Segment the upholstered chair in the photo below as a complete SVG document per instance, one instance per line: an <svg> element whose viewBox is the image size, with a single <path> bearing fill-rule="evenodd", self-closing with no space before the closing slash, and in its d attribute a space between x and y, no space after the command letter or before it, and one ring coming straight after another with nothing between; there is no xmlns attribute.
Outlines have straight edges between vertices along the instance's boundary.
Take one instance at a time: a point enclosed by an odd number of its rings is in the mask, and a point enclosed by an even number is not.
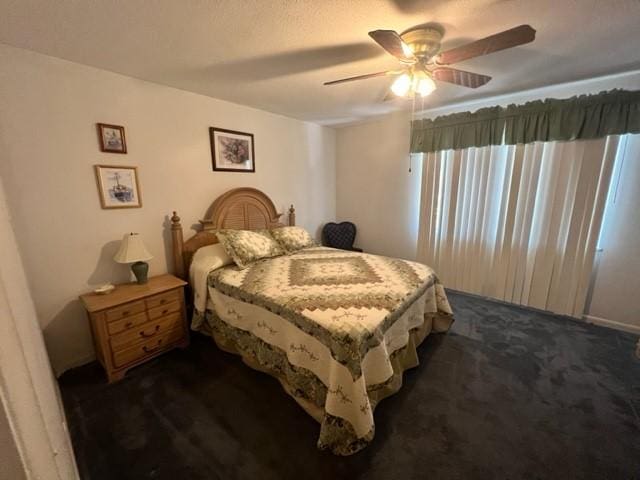
<svg viewBox="0 0 640 480"><path fill-rule="evenodd" d="M346 221L339 223L329 222L323 227L322 234L323 244L329 247L352 251L362 252L362 250L353 246L357 231L356 226L351 222Z"/></svg>

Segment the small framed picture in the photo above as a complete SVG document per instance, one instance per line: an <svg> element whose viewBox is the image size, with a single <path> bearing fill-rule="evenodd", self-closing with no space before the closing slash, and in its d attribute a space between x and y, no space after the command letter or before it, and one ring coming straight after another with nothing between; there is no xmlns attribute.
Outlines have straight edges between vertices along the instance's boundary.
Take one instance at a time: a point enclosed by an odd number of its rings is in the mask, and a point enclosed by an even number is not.
<svg viewBox="0 0 640 480"><path fill-rule="evenodd" d="M255 172L254 138L253 134L218 128L210 127L210 138L212 154L213 171L240 172Z"/></svg>
<svg viewBox="0 0 640 480"><path fill-rule="evenodd" d="M127 152L124 127L122 126L112 125L99 123L97 124L101 151L111 153L117 153L126 154Z"/></svg>
<svg viewBox="0 0 640 480"><path fill-rule="evenodd" d="M114 166L102 165L95 165L95 171L102 209L125 208L138 208L142 206L138 178L137 167Z"/></svg>

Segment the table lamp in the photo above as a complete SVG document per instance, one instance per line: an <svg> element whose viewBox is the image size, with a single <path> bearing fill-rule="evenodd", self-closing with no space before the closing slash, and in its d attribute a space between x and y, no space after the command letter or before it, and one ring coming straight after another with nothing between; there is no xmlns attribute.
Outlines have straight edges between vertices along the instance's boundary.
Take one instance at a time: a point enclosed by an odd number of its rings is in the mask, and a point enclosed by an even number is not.
<svg viewBox="0 0 640 480"><path fill-rule="evenodd" d="M131 268L137 280L138 285L147 283L148 266L147 260L154 258L147 250L142 241L141 236L137 233L130 233L124 235L122 242L118 251L114 257L114 260L119 263L132 263Z"/></svg>

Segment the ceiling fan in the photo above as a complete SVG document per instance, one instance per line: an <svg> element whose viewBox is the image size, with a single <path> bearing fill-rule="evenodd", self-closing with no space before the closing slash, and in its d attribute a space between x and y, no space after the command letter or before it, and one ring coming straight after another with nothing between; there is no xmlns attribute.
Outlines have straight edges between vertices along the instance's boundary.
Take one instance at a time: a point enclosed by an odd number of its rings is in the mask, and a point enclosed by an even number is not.
<svg viewBox="0 0 640 480"><path fill-rule="evenodd" d="M470 72L448 67L448 65L531 42L535 39L536 32L530 25L521 25L513 28L447 51L440 52L443 33L441 29L434 27L416 27L399 34L392 30L377 30L369 32L369 36L402 64L402 68L398 70L385 71L351 77L323 83L329 85L383 76L398 76L391 86L391 90L396 96L412 98L417 94L423 97L436 90L436 80L471 88L478 88L491 80L490 76Z"/></svg>

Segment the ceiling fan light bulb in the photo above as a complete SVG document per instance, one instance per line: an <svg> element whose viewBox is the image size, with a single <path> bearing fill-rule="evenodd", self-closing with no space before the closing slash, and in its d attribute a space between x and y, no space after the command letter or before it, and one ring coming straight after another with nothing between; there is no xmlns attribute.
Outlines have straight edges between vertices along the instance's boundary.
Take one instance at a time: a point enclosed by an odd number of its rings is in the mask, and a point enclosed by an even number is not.
<svg viewBox="0 0 640 480"><path fill-rule="evenodd" d="M404 73L396 79L393 83L391 87L392 92L396 95L402 97L408 93L411 86L411 79L408 74Z"/></svg>
<svg viewBox="0 0 640 480"><path fill-rule="evenodd" d="M424 97L432 93L436 89L436 85L433 79L428 76L419 79L416 84L414 88L417 93Z"/></svg>

